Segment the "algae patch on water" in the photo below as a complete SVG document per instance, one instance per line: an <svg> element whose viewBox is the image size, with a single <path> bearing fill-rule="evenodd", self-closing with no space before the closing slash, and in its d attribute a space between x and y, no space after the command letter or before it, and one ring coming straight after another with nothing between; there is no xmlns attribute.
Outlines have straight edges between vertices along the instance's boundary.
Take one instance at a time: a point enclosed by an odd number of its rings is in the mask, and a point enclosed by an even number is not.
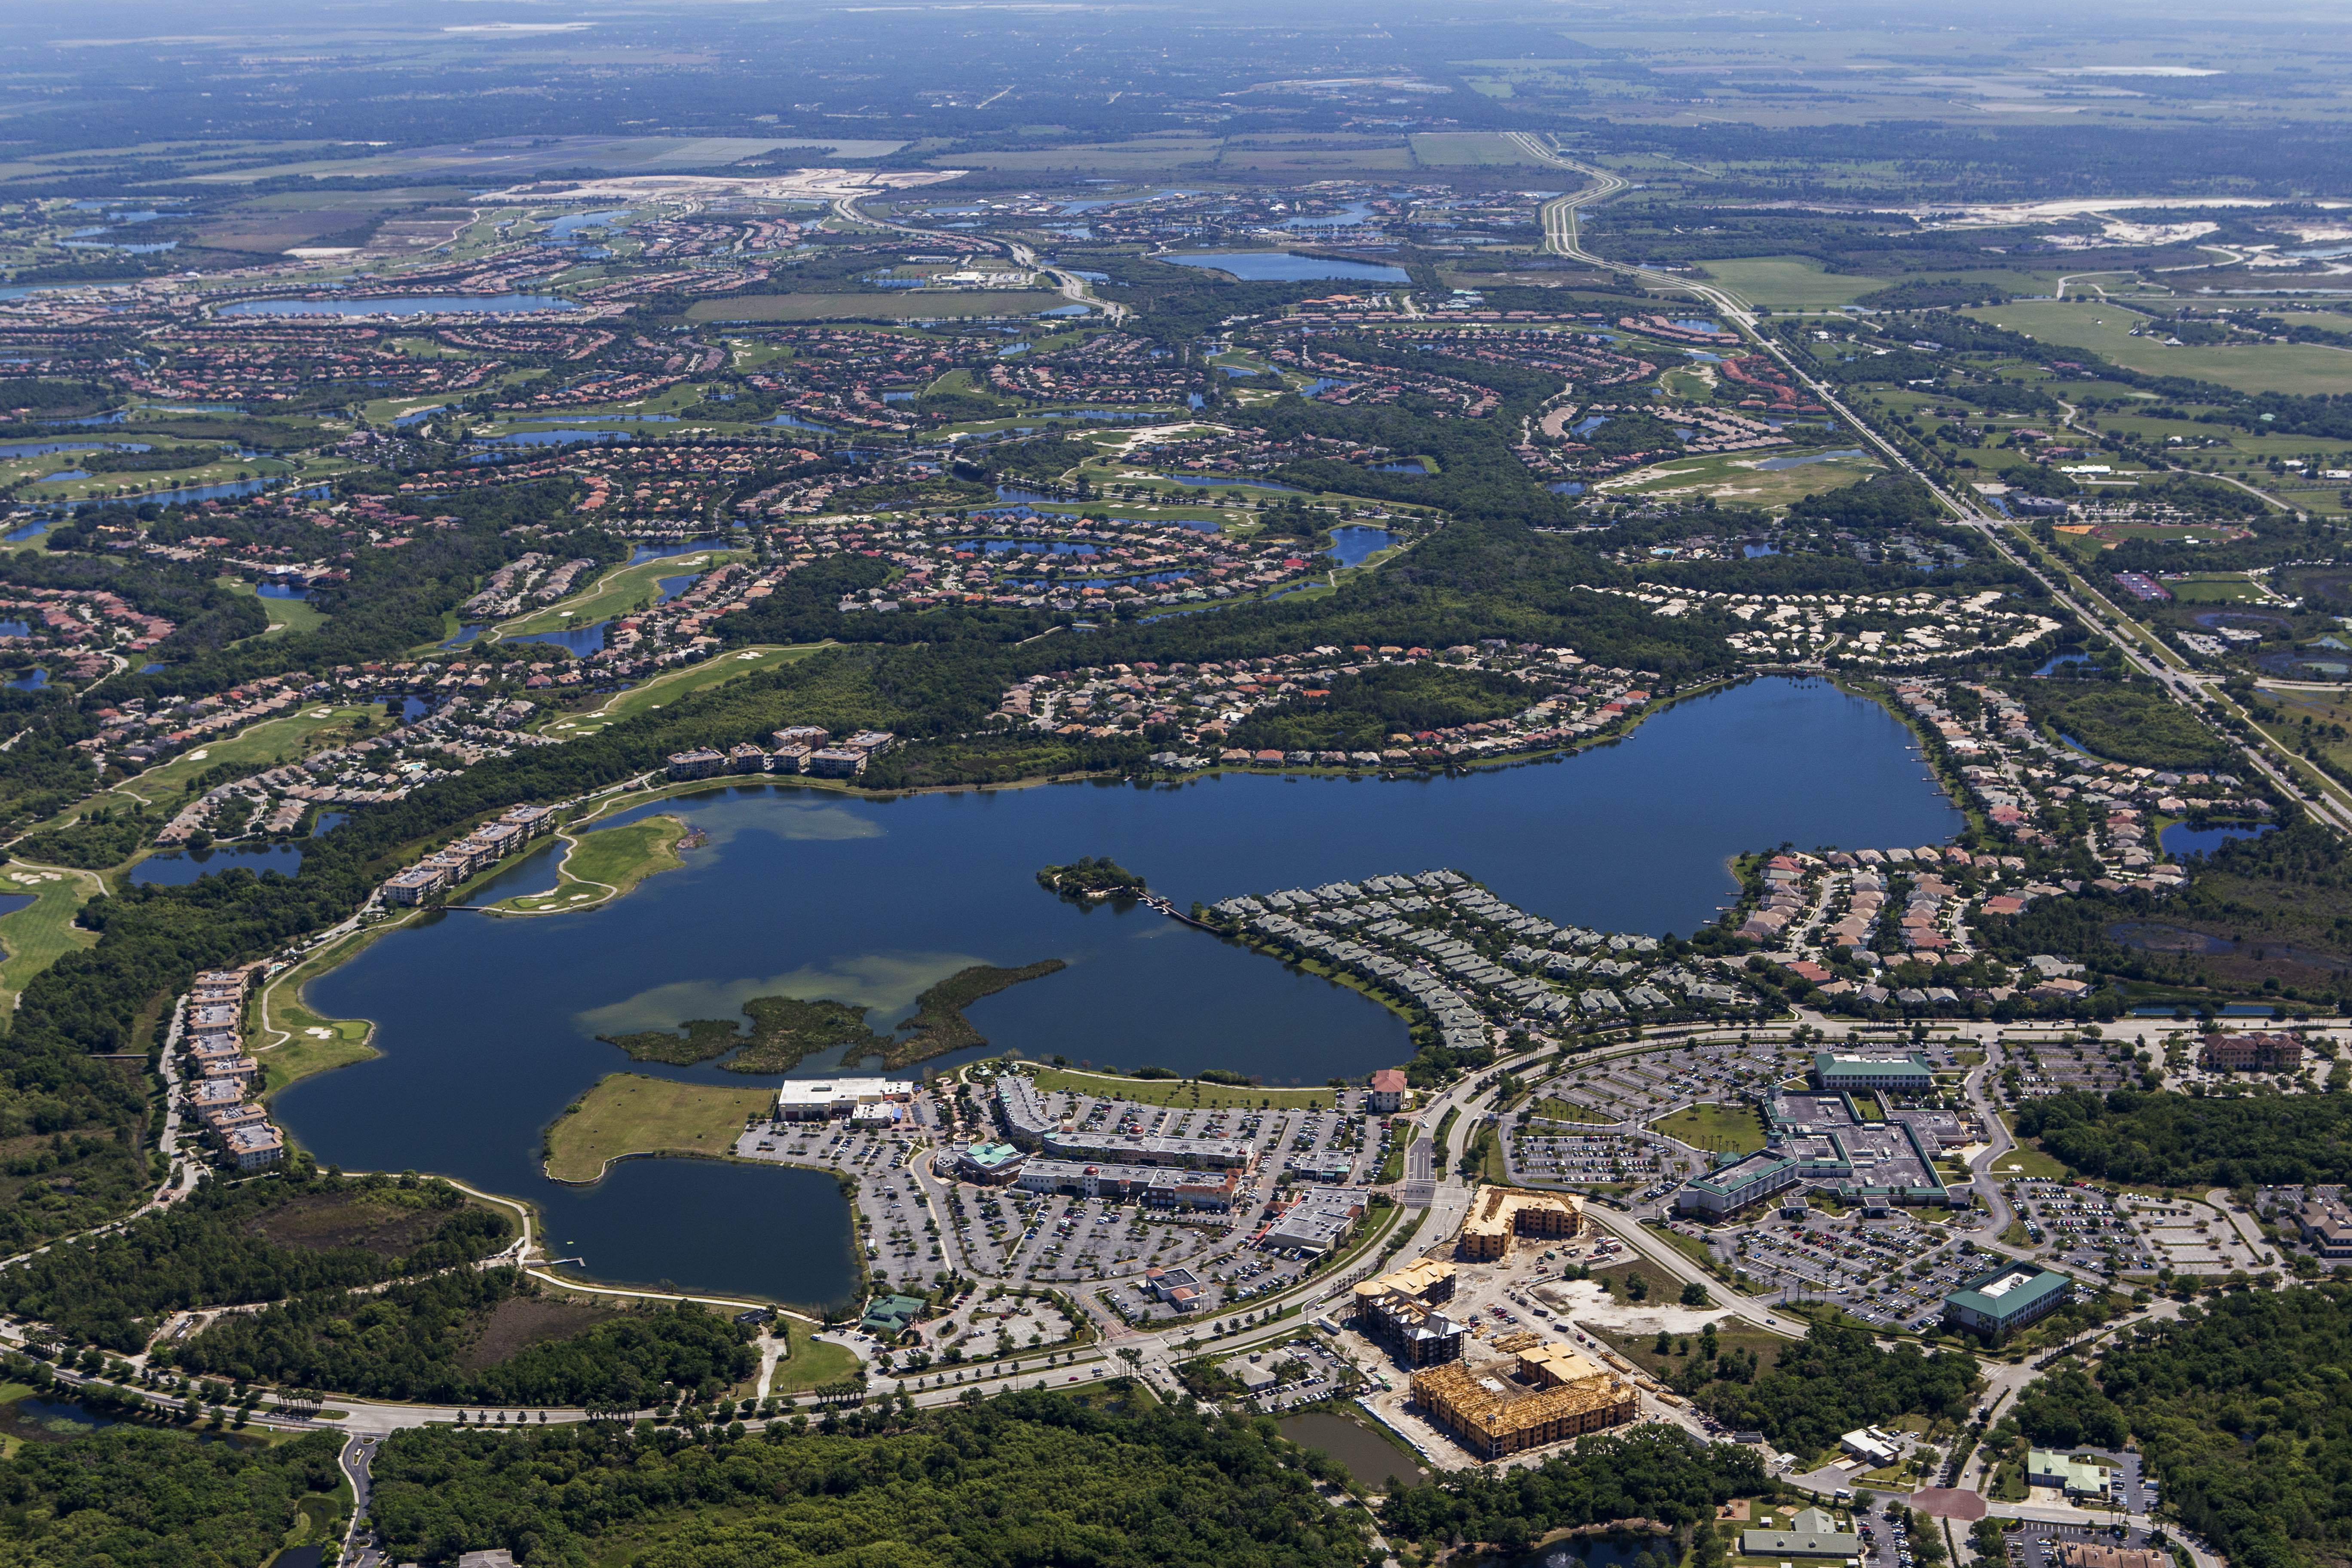
<svg viewBox="0 0 2352 1568"><path fill-rule="evenodd" d="M1049 959L1016 968L981 964L970 965L920 993L912 1016L888 1036L874 1031L866 1022L869 1007L827 999L758 996L746 1001L740 1009L750 1025L729 1019L688 1019L677 1028L599 1036L636 1059L689 1066L724 1056L726 1069L750 1073L786 1073L815 1053L844 1047L844 1065L876 1058L887 1069L988 1042L962 1011L988 995L1067 967L1062 959Z"/></svg>

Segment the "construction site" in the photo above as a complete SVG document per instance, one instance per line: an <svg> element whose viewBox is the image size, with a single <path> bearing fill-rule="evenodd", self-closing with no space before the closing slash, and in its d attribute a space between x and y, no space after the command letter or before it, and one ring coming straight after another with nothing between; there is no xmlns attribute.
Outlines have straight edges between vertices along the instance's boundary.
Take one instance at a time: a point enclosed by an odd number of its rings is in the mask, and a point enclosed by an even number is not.
<svg viewBox="0 0 2352 1568"><path fill-rule="evenodd" d="M1458 1361L1415 1372L1411 1378L1411 1395L1424 1415L1480 1459L1492 1460L1633 1421L1639 1411L1635 1386L1569 1345L1544 1342L1536 1333L1507 1335L1492 1346L1505 1356L1475 1363Z"/></svg>
<svg viewBox="0 0 2352 1568"><path fill-rule="evenodd" d="M1563 1312L1553 1325L1531 1321L1551 1316L1528 1293L1591 1240L1580 1196L1504 1186L1483 1186L1475 1192L1460 1230L1444 1247L1352 1288L1350 1328L1408 1375L1407 1385L1373 1400L1377 1413L1422 1445L1451 1442L1482 1461L1507 1458L1637 1419L1644 1392L1669 1408L1680 1404L1609 1349L1576 1331ZM1585 1347L1553 1340L1545 1329L1580 1340Z"/></svg>

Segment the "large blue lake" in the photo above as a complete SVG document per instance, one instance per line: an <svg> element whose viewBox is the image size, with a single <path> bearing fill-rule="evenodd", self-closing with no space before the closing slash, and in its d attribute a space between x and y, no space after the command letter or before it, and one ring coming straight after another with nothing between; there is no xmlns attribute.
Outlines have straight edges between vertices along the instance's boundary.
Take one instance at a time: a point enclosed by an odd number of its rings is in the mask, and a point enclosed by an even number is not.
<svg viewBox="0 0 2352 1568"><path fill-rule="evenodd" d="M604 1074L633 1065L596 1036L733 1015L746 998L782 994L866 1005L884 1026L905 1016L919 990L968 965L1064 958L1070 968L979 1003L970 1013L990 1047L1102 1065L1240 1068L1279 1084L1360 1075L1410 1056L1403 1024L1370 1000L1150 913L1067 906L1034 886L1039 866L1103 853L1139 871L1181 907L1236 893L1450 866L1547 918L1612 930L1690 932L1736 893L1727 858L1759 846L1912 847L1948 839L1961 822L1895 720L1823 682L1771 679L1683 703L1611 747L1476 774L1397 782L1235 774L1150 787L1099 783L877 800L794 785L724 785L641 809L678 813L709 835L687 862L600 911L534 920L448 912L387 937L308 989L313 1007L376 1021L381 1058L299 1083L276 1102L286 1126L322 1161L353 1169L433 1170L541 1205L555 1245L598 1277L822 1302L851 1280L846 1211L825 1176L693 1161L625 1163L593 1190L557 1187L539 1172L540 1131ZM553 855L541 849L480 901L552 885ZM736 1085L773 1079L643 1064L633 1070Z"/></svg>

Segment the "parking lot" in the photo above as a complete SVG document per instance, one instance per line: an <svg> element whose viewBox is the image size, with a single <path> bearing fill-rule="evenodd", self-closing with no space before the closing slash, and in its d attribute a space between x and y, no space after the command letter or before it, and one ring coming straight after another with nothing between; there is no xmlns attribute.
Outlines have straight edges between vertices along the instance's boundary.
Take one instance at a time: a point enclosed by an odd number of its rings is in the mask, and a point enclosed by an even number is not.
<svg viewBox="0 0 2352 1568"><path fill-rule="evenodd" d="M1782 1218L1776 1210L1746 1223L1704 1230L1688 1221L1675 1221L1677 1230L1704 1237L1719 1261L1767 1289L1834 1300L1853 1316L1879 1327L1920 1330L1940 1322L1943 1298L1989 1265L1990 1258L1967 1237L1897 1211L1879 1218L1811 1208L1801 1219Z"/></svg>

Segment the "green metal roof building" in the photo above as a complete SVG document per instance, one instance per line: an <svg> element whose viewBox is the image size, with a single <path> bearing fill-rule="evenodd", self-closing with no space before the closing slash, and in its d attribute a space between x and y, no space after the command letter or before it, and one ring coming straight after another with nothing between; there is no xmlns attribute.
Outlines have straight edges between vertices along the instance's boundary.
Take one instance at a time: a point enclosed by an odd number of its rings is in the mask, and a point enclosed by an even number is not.
<svg viewBox="0 0 2352 1568"><path fill-rule="evenodd" d="M1908 1094L1926 1094L1933 1089L1933 1072L1926 1057L1916 1054L1899 1058L1863 1058L1823 1052L1815 1055L1811 1075L1815 1088L1824 1092L1888 1089Z"/></svg>
<svg viewBox="0 0 2352 1568"><path fill-rule="evenodd" d="M1720 1217L1799 1184L1804 1173L1798 1161L1780 1154L1758 1152L1688 1180L1676 1194L1677 1212Z"/></svg>
<svg viewBox="0 0 2352 1568"><path fill-rule="evenodd" d="M2009 1261L1979 1276L1945 1300L1944 1323L1995 1339L2048 1315L2073 1300L2073 1277L2030 1263Z"/></svg>

